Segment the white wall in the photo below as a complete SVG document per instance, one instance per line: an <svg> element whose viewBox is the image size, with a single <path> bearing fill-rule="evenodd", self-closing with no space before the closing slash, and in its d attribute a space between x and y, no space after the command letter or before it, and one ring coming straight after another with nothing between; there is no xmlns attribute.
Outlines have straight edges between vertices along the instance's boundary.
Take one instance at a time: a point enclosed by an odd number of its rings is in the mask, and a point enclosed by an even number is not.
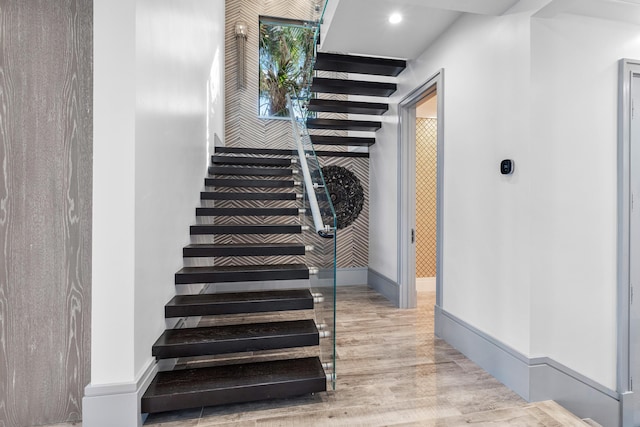
<svg viewBox="0 0 640 427"><path fill-rule="evenodd" d="M444 192L443 301L446 310L523 353L529 352L529 241L527 193L530 185L526 175L529 143L527 94L529 81L529 36L527 15L516 14L502 17L467 16L456 22L452 28L400 75L399 90L391 101L398 102L441 68L445 68L444 81ZM397 276L396 244L397 238L395 225L397 221L397 125L385 124L371 150L371 228L370 267L394 280ZM505 158L513 158L516 164L515 175L506 178L499 174L499 162Z"/></svg>
<svg viewBox="0 0 640 427"><path fill-rule="evenodd" d="M150 348L165 327L163 306L175 292L173 277L182 264L181 249L189 240L189 225L195 223L195 211L208 162L208 128L211 142L215 133L223 139L224 1L173 0L94 0L94 152L92 350L91 383L88 387L85 409L92 425L123 425L94 412L108 410L99 400L121 390L131 396L131 389L152 361ZM131 419L131 413L126 416L107 412L118 420Z"/></svg>
<svg viewBox="0 0 640 427"><path fill-rule="evenodd" d="M640 58L640 27L629 24L561 14L553 19L533 19L532 24L532 84L535 95L532 100L532 181L532 260L532 355L550 357L612 389L616 389L616 253L618 61L623 57Z"/></svg>
<svg viewBox="0 0 640 427"><path fill-rule="evenodd" d="M439 69L444 67L444 185L443 308L528 357L548 357L611 389L616 389L616 161L618 60L623 57L640 58L640 28L634 25L572 15L561 15L547 19L531 18L525 2L521 13L514 11L500 18L464 16L401 75L399 92L392 99L396 103ZM397 125L386 124L371 152L371 226L370 267L392 278L397 278L396 244L396 228L382 225L397 223ZM515 175L505 178L497 172L501 158L515 159Z"/></svg>
<svg viewBox="0 0 640 427"><path fill-rule="evenodd" d="M134 321L134 283L135 187L130 183L134 182L135 150L135 46L132 42L135 38L135 3L127 0L94 0L94 38L93 175L92 289L91 384L121 383L130 380L134 377L134 367L132 359L134 344L134 334L131 326Z"/></svg>
<svg viewBox="0 0 640 427"><path fill-rule="evenodd" d="M174 274L182 265L182 247L189 242L189 225L195 223L195 212L209 160L207 154L207 120L213 106L208 104L210 88L209 79L211 74L222 76L221 72L211 72L215 57L224 59L224 1L180 0L137 0L136 39L137 54L136 139L135 278L135 368L140 370L151 356L151 346L165 328L163 307L175 292ZM211 124L221 127L223 111L217 110ZM215 101L221 109L223 94L219 90Z"/></svg>

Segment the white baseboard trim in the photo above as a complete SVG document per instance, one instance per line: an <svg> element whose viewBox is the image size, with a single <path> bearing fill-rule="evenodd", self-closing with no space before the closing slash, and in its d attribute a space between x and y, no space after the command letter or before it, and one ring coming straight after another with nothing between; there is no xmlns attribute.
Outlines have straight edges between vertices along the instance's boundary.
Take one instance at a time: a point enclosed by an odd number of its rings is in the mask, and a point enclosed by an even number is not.
<svg viewBox="0 0 640 427"><path fill-rule="evenodd" d="M110 384L90 384L86 385L82 405L82 427L111 427L115 426L128 427L141 427L143 422L141 411L140 402L142 395L154 377L158 369L155 358L150 358L138 374L134 382Z"/></svg>
<svg viewBox="0 0 640 427"><path fill-rule="evenodd" d="M436 305L435 310L436 335L443 339L519 395L529 402L549 400L554 400L581 418L590 418L605 427L616 427L621 426L622 400L619 394L549 358L537 358L531 359L442 309Z"/></svg>
<svg viewBox="0 0 640 427"><path fill-rule="evenodd" d="M344 286L363 285L367 284L368 276L368 267L355 267L351 268L338 268L336 272L336 278L337 286Z"/></svg>
<svg viewBox="0 0 640 427"><path fill-rule="evenodd" d="M399 306L399 284L378 272L368 267L368 277L367 282L368 286L376 291L392 302L395 306Z"/></svg>

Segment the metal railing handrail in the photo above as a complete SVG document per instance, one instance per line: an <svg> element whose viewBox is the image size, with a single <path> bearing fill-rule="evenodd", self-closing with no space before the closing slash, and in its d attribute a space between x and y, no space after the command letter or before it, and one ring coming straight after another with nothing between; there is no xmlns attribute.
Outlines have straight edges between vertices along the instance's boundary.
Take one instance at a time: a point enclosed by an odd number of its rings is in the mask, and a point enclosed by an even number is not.
<svg viewBox="0 0 640 427"><path fill-rule="evenodd" d="M318 234L322 237L329 238L333 238L333 227L329 225L325 225L321 214L315 191L317 185L313 183L307 161L307 154L304 149L301 139L301 133L298 127L298 123L294 113L293 103L289 94L286 94L293 131L293 137L295 141L300 163L309 204L311 211L315 229Z"/></svg>

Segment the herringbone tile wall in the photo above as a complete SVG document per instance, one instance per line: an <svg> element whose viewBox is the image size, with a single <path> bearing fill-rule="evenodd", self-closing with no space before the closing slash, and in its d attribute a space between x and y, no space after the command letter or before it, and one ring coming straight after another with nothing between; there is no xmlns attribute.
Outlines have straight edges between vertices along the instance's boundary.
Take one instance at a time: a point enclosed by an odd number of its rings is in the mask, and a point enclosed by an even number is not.
<svg viewBox="0 0 640 427"><path fill-rule="evenodd" d="M436 273L436 206L437 150L437 119L430 119L418 118L416 122L416 243L416 277L435 277Z"/></svg>
<svg viewBox="0 0 640 427"><path fill-rule="evenodd" d="M225 106L226 110L225 125L225 145L231 147L270 148L290 149L291 123L287 120L266 120L258 117L259 71L259 15L296 19L308 19L313 16L313 2L309 0L226 0L225 69ZM237 54L235 34L235 25L240 20L248 24L248 36L245 48L245 88L241 89L237 88L236 66Z"/></svg>
<svg viewBox="0 0 640 427"><path fill-rule="evenodd" d="M258 93L259 89L258 68L258 57L259 15L298 19L309 19L313 14L314 1L308 0L283 0L279 1L259 0L226 0L225 107L225 146L230 147L292 149L292 132L291 123L287 120L267 120L258 117ZM368 261L369 205L368 201L369 187L369 160L365 158L338 158L320 157L321 166L334 165L343 166L354 172L361 182L365 195L365 204L357 220L347 228L339 231L338 244L338 268L367 267ZM245 49L246 85L244 89L237 89L236 68L236 44L234 28L237 21L245 21L250 27ZM231 241L242 242L256 238L256 236L224 236ZM346 78L344 73L321 72L323 77ZM313 133L334 135L345 134L345 131L318 130ZM332 151L346 151L346 147L331 147ZM342 95L323 95L322 97L347 97ZM252 218L251 221L264 221L264 218ZM348 118L333 114L332 118ZM323 113L320 117L330 117ZM245 260L252 263L258 260Z"/></svg>

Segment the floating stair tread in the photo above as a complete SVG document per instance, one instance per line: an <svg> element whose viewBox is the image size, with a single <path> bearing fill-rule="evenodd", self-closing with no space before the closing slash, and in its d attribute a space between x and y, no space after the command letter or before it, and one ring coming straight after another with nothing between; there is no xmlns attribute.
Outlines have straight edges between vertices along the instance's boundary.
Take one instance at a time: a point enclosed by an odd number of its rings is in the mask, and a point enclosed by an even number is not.
<svg viewBox="0 0 640 427"><path fill-rule="evenodd" d="M376 143L375 138L351 137L342 136L320 135L310 135L313 144L322 145L354 146L370 146Z"/></svg>
<svg viewBox="0 0 640 427"><path fill-rule="evenodd" d="M230 224L226 225L210 224L199 224L190 226L190 235L233 234L299 234L302 230L300 225L274 224Z"/></svg>
<svg viewBox="0 0 640 427"><path fill-rule="evenodd" d="M290 150L276 149L248 148L236 147L216 147L216 153L231 153L256 154L279 155L284 155L297 156L297 151ZM339 151L316 151L316 155L320 157L367 157L367 153Z"/></svg>
<svg viewBox="0 0 640 427"><path fill-rule="evenodd" d="M282 398L319 392L326 390L326 376L318 357L284 360L171 371L158 373L142 397L141 406L142 413L150 413L261 400L276 398Z"/></svg>
<svg viewBox="0 0 640 427"><path fill-rule="evenodd" d="M251 176L289 176L293 175L293 170L285 168L252 167L226 166L212 166L208 169L210 175L228 175Z"/></svg>
<svg viewBox="0 0 640 427"><path fill-rule="evenodd" d="M363 131L374 132L380 129L383 123L376 121L346 120L338 119L315 118L308 118L306 121L306 125L308 129L319 129Z"/></svg>
<svg viewBox="0 0 640 427"><path fill-rule="evenodd" d="M256 192L201 192L201 200L296 200L296 194L292 192L254 193Z"/></svg>
<svg viewBox="0 0 640 427"><path fill-rule="evenodd" d="M248 165L271 166L291 166L291 159L283 158L252 157L236 156L225 156L213 155L211 159L213 164L238 165Z"/></svg>
<svg viewBox="0 0 640 427"><path fill-rule="evenodd" d="M183 257L212 257L235 256L268 256L291 255L305 255L305 246L300 244L275 243L269 244L256 243L257 244L192 244L183 248Z"/></svg>
<svg viewBox="0 0 640 427"><path fill-rule="evenodd" d="M219 208L201 207L196 209L196 216L295 216L299 215L299 209L295 208Z"/></svg>
<svg viewBox="0 0 640 427"><path fill-rule="evenodd" d="M255 281L309 279L309 270L307 266L303 264L274 264L270 265L232 266L185 267L175 274L175 284L212 283Z"/></svg>
<svg viewBox="0 0 640 427"><path fill-rule="evenodd" d="M231 179L209 178L205 178L205 186L220 187L257 187L264 188L289 188L294 187L294 181L290 180L271 180L249 179Z"/></svg>
<svg viewBox="0 0 640 427"><path fill-rule="evenodd" d="M398 76L406 67L406 61L397 59L379 58L351 55L318 52L315 64L314 69L319 70L345 72L363 74L391 76Z"/></svg>
<svg viewBox="0 0 640 427"><path fill-rule="evenodd" d="M189 295L176 295L165 307L165 317L202 316L227 314L256 313L312 309L314 305L313 297L308 289L296 290L258 291L237 293L203 294Z"/></svg>
<svg viewBox="0 0 640 427"><path fill-rule="evenodd" d="M314 77L312 83L310 90L312 92L332 93L341 94L361 95L370 96L387 97L391 95L396 91L397 87L395 83L365 81L327 78Z"/></svg>
<svg viewBox="0 0 640 427"><path fill-rule="evenodd" d="M215 153L224 154L232 154L255 155L267 155L290 156L297 155L297 151L289 149L281 149L259 148L233 147L215 147Z"/></svg>
<svg viewBox="0 0 640 427"><path fill-rule="evenodd" d="M160 337L153 346L152 355L160 359L167 358L186 357L279 349L319 345L319 333L313 320L300 320L229 325L175 329L168 329Z"/></svg>
<svg viewBox="0 0 640 427"><path fill-rule="evenodd" d="M309 102L307 110L311 111L320 112L347 113L352 114L381 115L387 113L389 106L385 103L378 103L362 102L338 100L313 98Z"/></svg>

